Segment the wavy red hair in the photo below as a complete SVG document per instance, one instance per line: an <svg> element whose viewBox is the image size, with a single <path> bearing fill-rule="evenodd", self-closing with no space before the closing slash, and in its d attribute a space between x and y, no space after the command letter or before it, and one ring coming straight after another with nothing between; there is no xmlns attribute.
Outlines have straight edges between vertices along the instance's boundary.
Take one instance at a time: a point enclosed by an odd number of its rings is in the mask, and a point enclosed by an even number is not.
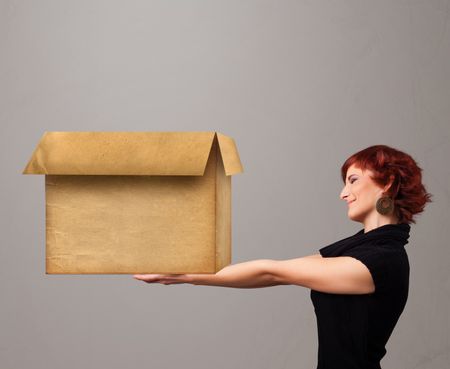
<svg viewBox="0 0 450 369"><path fill-rule="evenodd" d="M341 168L341 173L342 179L345 185L347 169L354 164L357 168L364 170L368 169L373 172L372 180L381 187L391 183L391 184L385 195L390 196L394 201L394 211L400 223L416 223L414 215L423 212L427 202L432 202L431 198L433 195L427 192L425 187L422 182L422 169L410 155L394 148L384 145L374 145L355 153L346 160Z"/></svg>

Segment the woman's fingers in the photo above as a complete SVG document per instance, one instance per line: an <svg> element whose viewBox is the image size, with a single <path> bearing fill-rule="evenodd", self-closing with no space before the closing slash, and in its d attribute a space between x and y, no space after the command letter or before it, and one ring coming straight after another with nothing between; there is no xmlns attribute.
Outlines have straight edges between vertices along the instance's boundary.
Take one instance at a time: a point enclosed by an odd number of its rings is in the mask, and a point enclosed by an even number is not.
<svg viewBox="0 0 450 369"><path fill-rule="evenodd" d="M185 283L187 282L186 275L172 275L150 274L136 274L132 276L136 279L144 281L148 283L161 283L166 285L169 284L181 283Z"/></svg>
<svg viewBox="0 0 450 369"><path fill-rule="evenodd" d="M135 274L133 277L136 279L141 280L147 282L156 282L161 276L162 275L154 274Z"/></svg>

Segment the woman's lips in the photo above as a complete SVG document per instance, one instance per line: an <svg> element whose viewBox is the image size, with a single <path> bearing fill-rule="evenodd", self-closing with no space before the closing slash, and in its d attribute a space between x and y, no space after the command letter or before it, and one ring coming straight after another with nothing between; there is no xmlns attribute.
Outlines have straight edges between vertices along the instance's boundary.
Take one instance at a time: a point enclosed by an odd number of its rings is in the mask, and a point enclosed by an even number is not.
<svg viewBox="0 0 450 369"><path fill-rule="evenodd" d="M349 201L348 206L350 206L350 204L351 204L356 200L354 200L350 202Z"/></svg>

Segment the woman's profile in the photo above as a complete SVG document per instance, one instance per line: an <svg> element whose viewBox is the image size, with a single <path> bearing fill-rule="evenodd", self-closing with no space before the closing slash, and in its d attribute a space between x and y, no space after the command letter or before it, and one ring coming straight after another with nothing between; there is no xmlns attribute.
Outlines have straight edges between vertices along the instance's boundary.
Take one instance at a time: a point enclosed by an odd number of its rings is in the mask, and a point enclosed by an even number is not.
<svg viewBox="0 0 450 369"><path fill-rule="evenodd" d="M317 254L286 260L254 260L228 266L215 274L200 274L166 275L156 274L134 275L134 278L150 283L174 284L181 283L239 288L257 288L281 285L296 285L311 289L310 294L317 320L319 345L317 369L381 369L380 362L386 353L385 347L406 304L408 296L410 267L405 246L408 242L411 223L416 223L414 216L422 212L427 202L431 202L432 195L427 192L422 182L422 170L410 155L386 145L374 145L358 152L349 157L341 167L341 174L344 185L339 197L348 204L348 216L352 221L361 222L364 228L352 235L319 249Z"/></svg>

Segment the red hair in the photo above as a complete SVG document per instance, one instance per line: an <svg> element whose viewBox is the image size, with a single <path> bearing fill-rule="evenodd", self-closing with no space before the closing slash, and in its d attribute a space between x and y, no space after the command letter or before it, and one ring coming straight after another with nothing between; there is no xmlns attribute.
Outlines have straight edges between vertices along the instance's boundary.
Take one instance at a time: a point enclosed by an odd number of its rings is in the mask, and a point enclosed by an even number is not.
<svg viewBox="0 0 450 369"><path fill-rule="evenodd" d="M384 145L374 145L355 153L346 160L341 168L341 175L345 185L347 169L353 164L358 168L362 170L368 169L373 172L372 180L377 184L383 187L390 183L391 185L385 194L394 200L394 211L400 223L417 223L413 218L414 214L422 213L427 202L432 202L431 198L433 195L427 192L422 182L422 170L411 156L394 148Z"/></svg>

